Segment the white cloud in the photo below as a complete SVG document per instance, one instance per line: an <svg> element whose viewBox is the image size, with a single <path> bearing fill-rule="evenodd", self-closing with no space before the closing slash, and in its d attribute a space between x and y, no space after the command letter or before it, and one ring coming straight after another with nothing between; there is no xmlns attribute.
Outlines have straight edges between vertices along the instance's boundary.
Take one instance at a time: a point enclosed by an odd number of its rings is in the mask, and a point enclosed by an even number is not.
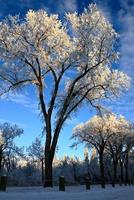
<svg viewBox="0 0 134 200"><path fill-rule="evenodd" d="M77 0L65 0L63 1L59 1L59 4L58 13L64 14L64 12L74 12L78 10Z"/></svg>
<svg viewBox="0 0 134 200"><path fill-rule="evenodd" d="M110 7L108 3L108 1L95 0L95 2L98 8L101 8L99 9L103 12L104 16L108 19L108 21L112 23L112 13L110 13Z"/></svg>
<svg viewBox="0 0 134 200"><path fill-rule="evenodd" d="M134 107L134 57L134 5L130 4L130 0L120 0L120 5L121 9L118 11L116 20L116 24L118 24L120 29L120 47L119 52L120 50L119 70L123 71L128 74L131 78L132 79L131 83L131 87L129 91L120 97L122 98L117 99L114 101L107 101L106 104L107 107L118 114L122 114L126 116L129 120L134 121L134 114L132 111ZM105 1L96 0L97 5L102 9L104 13L111 23L113 23L112 21L114 18L113 13L110 13L110 5Z"/></svg>
<svg viewBox="0 0 134 200"><path fill-rule="evenodd" d="M67 125L75 126L81 122L79 121L78 117L72 117L71 119L67 119L66 124Z"/></svg>
<svg viewBox="0 0 134 200"><path fill-rule="evenodd" d="M120 68L122 69L129 74L129 75L134 77L134 60L133 62L134 54L134 4L132 7L132 5L130 6L128 1L121 1L122 3L122 8L119 13L119 20L123 30L121 34L121 46L120 51L121 55L120 64Z"/></svg>
<svg viewBox="0 0 134 200"><path fill-rule="evenodd" d="M26 108L30 109L35 113L39 113L38 108L38 103L30 98L28 95L24 94L19 94L15 93L17 94L8 94L8 97L7 95L3 97L4 102L5 101L8 101L16 103L21 105L25 107Z"/></svg>
<svg viewBox="0 0 134 200"><path fill-rule="evenodd" d="M118 14L119 18L118 19L121 26L121 30L120 41L121 45L120 49L120 53L121 57L120 58L119 69L124 71L126 73L131 77L131 88L120 102L120 105L118 105L117 109L125 113L131 118L129 119L134 121L134 114L132 111L134 107L134 5L130 5L130 1L126 0L127 1L120 1L121 9Z"/></svg>
<svg viewBox="0 0 134 200"><path fill-rule="evenodd" d="M78 7L77 2L77 0L58 0L55 2L54 2L51 0L49 0L48 4L47 2L46 4L44 0L44 2L42 1L38 3L40 4L38 4L40 8L46 10L49 14L50 12L52 7L56 4L55 11L56 12L62 15L64 15L66 11L67 12L73 12L77 11ZM20 6L22 8L26 7L28 9L32 9L34 7L35 3L34 4L32 0L19 0ZM48 6L49 4L49 8Z"/></svg>
<svg viewBox="0 0 134 200"><path fill-rule="evenodd" d="M9 123L13 125L15 124L19 126L21 128L27 128L27 125L23 123L9 120L7 119L0 118L0 123L5 123L5 122Z"/></svg>
<svg viewBox="0 0 134 200"><path fill-rule="evenodd" d="M34 3L30 0L19 0L19 3L21 7L22 8L26 7L27 8L32 8L33 4Z"/></svg>

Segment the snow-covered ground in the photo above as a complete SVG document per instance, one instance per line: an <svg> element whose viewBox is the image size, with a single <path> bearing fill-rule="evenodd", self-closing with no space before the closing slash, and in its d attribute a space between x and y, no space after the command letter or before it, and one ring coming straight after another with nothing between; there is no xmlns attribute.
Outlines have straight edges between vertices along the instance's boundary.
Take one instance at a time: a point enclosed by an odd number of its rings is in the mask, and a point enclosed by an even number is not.
<svg viewBox="0 0 134 200"><path fill-rule="evenodd" d="M60 192L58 191L58 187L55 187L51 189L45 189L41 187L16 187L8 188L6 192L0 192L0 200L134 200L134 186L125 186L119 187L121 186L117 186L114 188L110 187L112 186L107 186L106 189L101 189L101 187L97 186L92 186L91 190L90 191L86 191L84 186L77 186L71 187L73 186L69 187L66 187L66 191L64 192Z"/></svg>

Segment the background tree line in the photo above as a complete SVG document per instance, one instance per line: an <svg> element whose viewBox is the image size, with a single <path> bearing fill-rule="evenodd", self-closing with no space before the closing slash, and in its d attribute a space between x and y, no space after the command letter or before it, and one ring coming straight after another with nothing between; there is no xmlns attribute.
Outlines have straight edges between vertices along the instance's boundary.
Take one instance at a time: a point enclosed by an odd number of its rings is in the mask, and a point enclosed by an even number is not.
<svg viewBox="0 0 134 200"><path fill-rule="evenodd" d="M58 184L59 176L64 176L67 184L69 185L74 184L84 184L86 179L89 178L92 184L101 184L104 188L106 183L110 183L114 187L116 183L120 184L128 184L133 183L134 179L134 131L132 123L131 125L123 116L117 117L112 114L101 116L95 116L88 121L84 124L79 125L74 128L72 137L76 139L73 145L74 146L79 143L84 142L86 145L85 151L81 153L84 154L83 159L76 156L69 157L67 155L60 159L55 157L53 165L54 177L54 184ZM24 148L19 148L16 146L14 141L16 137L22 135L24 131L17 126L8 123L0 124L1 129L0 140L0 174L8 174L8 185L42 185L44 182L44 172L45 164L44 149L41 138L36 138L34 142L28 147L27 147L24 152Z"/></svg>

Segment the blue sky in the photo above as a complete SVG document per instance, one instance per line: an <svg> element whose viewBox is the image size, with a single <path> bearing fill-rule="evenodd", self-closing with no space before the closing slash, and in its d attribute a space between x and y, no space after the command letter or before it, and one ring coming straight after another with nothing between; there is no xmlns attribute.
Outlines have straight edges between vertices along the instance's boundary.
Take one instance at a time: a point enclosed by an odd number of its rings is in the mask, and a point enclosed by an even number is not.
<svg viewBox="0 0 134 200"><path fill-rule="evenodd" d="M118 64L118 68L123 71L127 73L132 79L131 84L131 89L119 99L112 101L107 101L106 106L114 112L118 114L122 114L129 120L134 122L134 60L134 0L98 0L94 1L84 0L38 0L0 0L0 18L2 19L9 14L15 15L19 13L22 18L28 10L31 9L37 10L40 9L44 9L51 13L58 13L62 20L64 16L64 12L72 12L76 11L80 13L83 11L84 7L87 7L89 3L94 2L102 9L105 15L108 19L113 25L116 30L120 35L119 48L121 54L120 56L120 60ZM33 141L36 136L41 135L42 125L39 115L36 94L33 88L29 88L24 92L20 94L11 95L6 99L0 99L0 122L5 122L16 123L25 130L24 134L21 138L17 140L17 144L27 146ZM80 109L80 110L74 118L66 123L60 137L59 142L59 147L58 156L69 155L75 154L76 155L83 155L83 149L81 146L78 150L69 149L72 142L70 139L72 132L72 128L79 123L85 121L95 114L95 111L91 107Z"/></svg>

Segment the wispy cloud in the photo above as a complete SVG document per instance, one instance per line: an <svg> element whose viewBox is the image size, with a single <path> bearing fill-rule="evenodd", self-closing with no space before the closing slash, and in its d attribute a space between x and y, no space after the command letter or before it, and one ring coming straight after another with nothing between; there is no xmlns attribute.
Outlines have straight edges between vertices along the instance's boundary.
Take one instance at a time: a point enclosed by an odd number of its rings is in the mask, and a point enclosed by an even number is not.
<svg viewBox="0 0 134 200"><path fill-rule="evenodd" d="M19 2L18 0L19 4L22 8L27 7L28 8L32 7L33 4L31 0L19 0Z"/></svg>
<svg viewBox="0 0 134 200"><path fill-rule="evenodd" d="M107 99L103 105L109 110L113 112L118 115L121 115L119 114L123 115L129 120L134 122L134 113L132 111L134 107L134 103L133 99L134 97L132 93L133 92L128 92L128 94L120 97L119 99L111 100L113 101L108 100Z"/></svg>
<svg viewBox="0 0 134 200"><path fill-rule="evenodd" d="M13 125L15 124L22 128L26 128L29 127L25 124L20 122L13 121L6 119L0 118L0 123L5 123L5 122L9 123Z"/></svg>
<svg viewBox="0 0 134 200"><path fill-rule="evenodd" d="M119 65L119 69L124 71L126 73L131 77L131 87L130 89L124 97L124 98L120 100L120 104L121 105L117 104L117 109L121 111L119 112L123 112L127 114L130 119L134 121L134 114L132 111L134 107L134 101L133 103L134 95L134 4L132 5L130 5L130 1L126 0L127 1L120 1L121 8L118 14L119 25L120 24L121 24L121 28L120 43L121 44L120 49L120 56L121 54Z"/></svg>
<svg viewBox="0 0 134 200"><path fill-rule="evenodd" d="M119 0L120 5L120 9L117 11L116 16L116 22L114 17L113 16L115 13L110 9L110 5L107 3L110 1L106 1L96 0L97 5L102 9L105 15L109 20L112 24L116 24L117 32L119 29L120 33L120 47L119 52L120 50L120 54L119 67L118 65L119 70L123 71L128 74L131 78L131 89L119 98L115 100L111 101L106 101L105 106L107 106L109 109L118 114L122 114L126 116L129 120L134 121L134 114L132 111L134 107L134 101L133 103L134 95L134 45L134 3L132 6L131 1L132 0L128 0L122 1L124 0Z"/></svg>
<svg viewBox="0 0 134 200"><path fill-rule="evenodd" d="M95 2L97 5L102 11L105 17L111 22L112 22L112 13L110 11L109 2L107 1L95 0Z"/></svg>
<svg viewBox="0 0 134 200"><path fill-rule="evenodd" d="M67 120L66 122L66 126L67 125L75 126L80 123L80 119L79 121L78 117L72 117L72 118Z"/></svg>
<svg viewBox="0 0 134 200"><path fill-rule="evenodd" d="M119 13L119 20L120 24L122 24L121 42L121 46L120 50L121 54L120 64L120 68L127 72L129 75L134 77L134 5L130 5L128 0L125 1L121 1L121 7L122 7Z"/></svg>
<svg viewBox="0 0 134 200"><path fill-rule="evenodd" d="M34 100L27 95L25 94L19 94L15 93L17 94L9 94L8 96L4 96L3 99L4 101L8 101L13 102L17 104L19 104L25 107L26 108L31 109L31 111L35 113L39 113L38 106L38 105L37 101Z"/></svg>
<svg viewBox="0 0 134 200"><path fill-rule="evenodd" d="M65 1L59 1L59 11L64 13L65 12L74 12L78 10L77 0L65 0L67 1L63 0Z"/></svg>
<svg viewBox="0 0 134 200"><path fill-rule="evenodd" d="M0 9L0 18L4 18L6 16L10 14L14 15L19 14L22 16L24 16L26 12L30 9L36 10L40 9L44 9L45 10L49 13L56 13L60 15L60 16L64 16L65 12L74 12L78 10L78 0L55 0L57 1L52 0L46 1L42 0L38 1L28 0L11 0L13 1L5 0L6 1L0 0L0 4L2 9Z"/></svg>

